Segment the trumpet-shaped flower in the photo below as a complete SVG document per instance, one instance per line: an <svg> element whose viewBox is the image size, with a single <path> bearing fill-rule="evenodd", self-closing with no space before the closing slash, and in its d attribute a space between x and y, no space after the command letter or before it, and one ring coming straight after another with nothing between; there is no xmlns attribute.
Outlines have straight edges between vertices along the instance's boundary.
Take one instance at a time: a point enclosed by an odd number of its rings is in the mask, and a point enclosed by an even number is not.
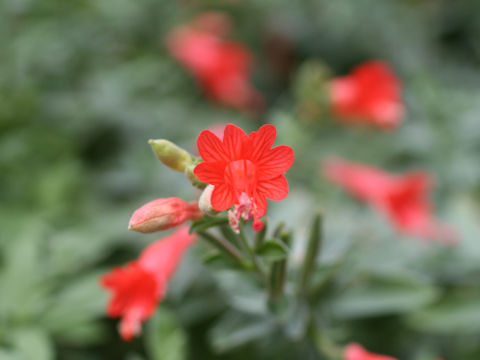
<svg viewBox="0 0 480 360"><path fill-rule="evenodd" d="M281 200L288 195L288 183L283 174L289 169L293 162L294 156L293 150L288 146L282 145L272 148L276 135L276 128L272 125L264 125L257 131L247 135L237 126L229 124L225 128L223 140L221 140L209 130L205 130L200 133L197 142L199 153L203 160L194 170L195 175L202 181L215 186L211 195L211 206L218 211L223 211L235 206L230 218L238 221L241 217L245 220L254 219L253 228L258 231L264 227L260 219L267 211L267 198L273 200Z"/></svg>
<svg viewBox="0 0 480 360"><path fill-rule="evenodd" d="M365 123L373 124L385 129L391 129L397 127L400 123L404 110L404 106L401 97L401 84L390 68L386 63L379 61L370 61L356 67L349 75L336 78L331 82L330 91L330 95L332 110L334 114L345 121Z"/></svg>
<svg viewBox="0 0 480 360"><path fill-rule="evenodd" d="M195 236L189 235L188 228L183 227L171 235L157 241L145 248L138 259L129 263L123 267L116 267L110 272L101 277L101 286L111 291L112 296L107 307L107 314L111 317L121 317L119 329L121 335L124 340L128 341L141 332L141 323L152 316L158 304L164 297L168 283L180 261L185 251L194 241Z"/></svg>
<svg viewBox="0 0 480 360"><path fill-rule="evenodd" d="M412 172L402 175L392 175L372 166L348 162L336 159L326 162L323 170L327 178L342 187L354 196L370 205L387 216L398 230L413 236L441 241L447 243L452 243L456 241L456 235L454 230L448 226L437 221L433 215L433 207L429 198L432 182L429 174L422 172Z"/></svg>
<svg viewBox="0 0 480 360"><path fill-rule="evenodd" d="M167 39L167 46L171 54L184 66L189 70L209 97L214 101L246 111L256 111L263 106L263 97L251 84L249 80L252 58L251 53L241 44L223 39L230 29L229 19L224 15L217 13L207 13L196 18L190 24L178 27L171 32Z"/></svg>

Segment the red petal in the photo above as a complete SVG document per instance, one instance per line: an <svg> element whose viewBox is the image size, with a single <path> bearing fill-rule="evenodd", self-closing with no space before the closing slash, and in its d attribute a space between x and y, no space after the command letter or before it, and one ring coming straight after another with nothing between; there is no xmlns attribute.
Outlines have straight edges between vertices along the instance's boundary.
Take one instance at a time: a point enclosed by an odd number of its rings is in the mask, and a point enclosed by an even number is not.
<svg viewBox="0 0 480 360"><path fill-rule="evenodd" d="M272 146L275 140L276 134L276 128L270 124L266 124L261 127L257 132L252 132L249 136L251 151L249 155L252 160L255 161L261 160L264 155Z"/></svg>
<svg viewBox="0 0 480 360"><path fill-rule="evenodd" d="M151 272L156 276L158 283L163 286L158 290L162 296L166 286L165 282L170 280L174 273L178 265L181 261L185 252L194 241L196 236L189 234L187 226L183 226L170 235L159 239L145 248L142 252L138 260L140 265L145 269Z"/></svg>
<svg viewBox="0 0 480 360"><path fill-rule="evenodd" d="M254 212L254 216L258 218L264 216L266 212L267 208L267 201L264 195L260 193L257 193L254 198L255 206Z"/></svg>
<svg viewBox="0 0 480 360"><path fill-rule="evenodd" d="M349 75L337 78L332 81L330 92L331 101L333 110L336 115L344 119L353 122L375 124L385 129L391 129L399 125L404 111L404 106L401 97L401 85L396 76L390 68L388 64L380 61L370 61L357 66Z"/></svg>
<svg viewBox="0 0 480 360"><path fill-rule="evenodd" d="M279 176L286 172L291 166L294 160L294 153L291 147L285 145L281 145L276 147L265 153L263 157L259 160L258 164L259 178L262 180L267 179L271 179Z"/></svg>
<svg viewBox="0 0 480 360"><path fill-rule="evenodd" d="M354 343L347 345L344 351L344 359L347 360L398 360L389 356L372 353L364 349L361 345Z"/></svg>
<svg viewBox="0 0 480 360"><path fill-rule="evenodd" d="M139 323L152 315L159 301L159 285L155 278L154 274L141 266L137 261L129 262L125 267L116 267L112 271L101 278L102 286L111 291L111 297L107 309L107 314L111 317L130 317L134 314L135 324ZM129 339L136 333L131 326L128 326L121 332L125 339ZM139 331L139 325L134 327ZM126 326L131 322L127 321Z"/></svg>
<svg viewBox="0 0 480 360"><path fill-rule="evenodd" d="M415 171L406 174L401 178L399 180L399 186L409 188L413 191L420 193L424 193L426 197L428 192L433 186L433 182L432 178L430 174L424 171Z"/></svg>
<svg viewBox="0 0 480 360"><path fill-rule="evenodd" d="M225 151L222 143L218 137L214 133L209 130L203 130L200 134L197 140L198 151L200 155L204 161L228 161L228 156Z"/></svg>
<svg viewBox="0 0 480 360"><path fill-rule="evenodd" d="M219 211L223 211L228 209L233 206L236 201L234 194L228 186L222 184L214 186L214 191L213 189L211 200L212 206L215 210Z"/></svg>
<svg viewBox="0 0 480 360"><path fill-rule="evenodd" d="M232 124L228 124L225 128L223 142L225 151L228 155L231 160L241 159L243 154L244 144L247 140L247 136L242 129Z"/></svg>
<svg viewBox="0 0 480 360"><path fill-rule="evenodd" d="M225 164L223 161L219 161L215 162L203 162L197 165L194 170L194 174L203 182L214 185L219 185L225 182L224 176Z"/></svg>
<svg viewBox="0 0 480 360"><path fill-rule="evenodd" d="M283 175L276 178L264 181L259 182L257 186L257 191L263 195L267 198L273 200L281 200L285 198L288 194L288 183L285 177Z"/></svg>
<svg viewBox="0 0 480 360"><path fill-rule="evenodd" d="M391 193L392 188L396 186L396 179L391 175L375 167L359 163L344 161L346 160L332 158L325 161L323 165L323 172L326 178L339 185L348 192L354 196L364 201L371 202L376 202L384 198Z"/></svg>

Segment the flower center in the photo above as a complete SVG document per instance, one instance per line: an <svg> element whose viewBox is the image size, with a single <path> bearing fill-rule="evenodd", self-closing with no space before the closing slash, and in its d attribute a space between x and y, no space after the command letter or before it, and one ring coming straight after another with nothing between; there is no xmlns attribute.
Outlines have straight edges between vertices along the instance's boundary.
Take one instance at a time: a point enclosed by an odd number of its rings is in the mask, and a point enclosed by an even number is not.
<svg viewBox="0 0 480 360"><path fill-rule="evenodd" d="M245 193L249 196L252 196L256 185L256 177L257 173L255 164L249 160L244 159L230 162L226 168L225 175L226 181L230 183L237 193L237 198L240 194Z"/></svg>

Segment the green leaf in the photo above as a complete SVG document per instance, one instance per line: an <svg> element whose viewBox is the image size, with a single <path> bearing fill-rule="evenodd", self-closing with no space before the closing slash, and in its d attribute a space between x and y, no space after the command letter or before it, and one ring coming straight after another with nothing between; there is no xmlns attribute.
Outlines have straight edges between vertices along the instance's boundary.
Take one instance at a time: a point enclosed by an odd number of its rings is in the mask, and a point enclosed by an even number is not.
<svg viewBox="0 0 480 360"><path fill-rule="evenodd" d="M5 252L5 261L4 266L0 274L0 287L2 290L2 296L0 296L0 313L5 313L23 318L27 318L36 314L44 304L42 301L46 297L49 290L47 283L44 268L41 262L42 243L43 237L46 231L46 225L39 220L35 221L32 218L30 222L22 231L21 229L16 239L10 243Z"/></svg>
<svg viewBox="0 0 480 360"><path fill-rule="evenodd" d="M17 352L12 351L8 349L4 349L0 348L0 360L28 360L28 358L26 358Z"/></svg>
<svg viewBox="0 0 480 360"><path fill-rule="evenodd" d="M415 328L421 331L431 332L439 334L476 333L480 330L480 294L478 293L472 295L461 293L450 295L438 303L427 308L419 311L409 317L408 322Z"/></svg>
<svg viewBox="0 0 480 360"><path fill-rule="evenodd" d="M223 269L228 268L241 268L238 263L234 262L231 258L225 256L221 253L217 251L210 251L203 259L203 263L213 268Z"/></svg>
<svg viewBox="0 0 480 360"><path fill-rule="evenodd" d="M173 314L163 307L160 307L153 318L148 322L146 335L147 349L150 355L149 358L153 360L182 360L186 359L186 336L183 330L179 325L177 320Z"/></svg>
<svg viewBox="0 0 480 360"><path fill-rule="evenodd" d="M98 330L85 325L89 323L99 316L104 314L106 304L108 295L99 285L99 277L107 271L97 271L78 278L73 282L64 287L55 298L46 311L41 320L42 324L55 334L62 337L69 337L69 333L73 331L78 327L82 327L88 329Z"/></svg>
<svg viewBox="0 0 480 360"><path fill-rule="evenodd" d="M264 258L271 261L276 261L285 259L288 255L288 249L284 244L269 240L263 243L258 250L257 253Z"/></svg>
<svg viewBox="0 0 480 360"><path fill-rule="evenodd" d="M402 281L396 281L393 279L377 279L366 283L354 285L337 298L332 301L332 309L335 315L340 318L356 318L389 314L393 314L406 312L418 309L432 302L437 298L438 294L437 290L428 284L417 283Z"/></svg>
<svg viewBox="0 0 480 360"><path fill-rule="evenodd" d="M232 349L246 344L267 335L274 329L275 323L272 318L258 316L254 316L232 312L222 317L222 318L214 327L209 335L214 348L217 352L222 353Z"/></svg>
<svg viewBox="0 0 480 360"><path fill-rule="evenodd" d="M219 225L228 224L228 217L223 215L220 215L216 216L206 216L201 220L194 222L193 223L190 228L189 232L192 233L202 231L204 231L212 227L219 226Z"/></svg>
<svg viewBox="0 0 480 360"><path fill-rule="evenodd" d="M47 333L39 329L29 328L14 331L12 335L12 343L17 352L22 355L25 359L46 360L50 360L54 359L54 355L53 346L50 339L47 334Z"/></svg>
<svg viewBox="0 0 480 360"><path fill-rule="evenodd" d="M206 288L201 293L195 292L196 296L186 297L178 309L178 313L181 318L183 323L187 326L194 326L209 320L223 312L227 305L224 296L217 289L211 288Z"/></svg>
<svg viewBox="0 0 480 360"><path fill-rule="evenodd" d="M343 261L337 261L339 262L328 264L320 264L316 267L315 271L312 276L311 294L317 299L322 296L323 291L326 286L335 279L335 277L343 265Z"/></svg>
<svg viewBox="0 0 480 360"><path fill-rule="evenodd" d="M262 316L268 312L267 307L267 297L264 289L260 287L258 282L252 277L245 274L245 273L228 269L229 270L218 271L214 273L215 280L219 287L225 295L230 306L233 308L242 312L254 314L258 316Z"/></svg>
<svg viewBox="0 0 480 360"><path fill-rule="evenodd" d="M286 315L285 328L285 333L290 339L298 341L300 339L305 336L305 332L306 333L310 315L308 305L303 299L292 299Z"/></svg>

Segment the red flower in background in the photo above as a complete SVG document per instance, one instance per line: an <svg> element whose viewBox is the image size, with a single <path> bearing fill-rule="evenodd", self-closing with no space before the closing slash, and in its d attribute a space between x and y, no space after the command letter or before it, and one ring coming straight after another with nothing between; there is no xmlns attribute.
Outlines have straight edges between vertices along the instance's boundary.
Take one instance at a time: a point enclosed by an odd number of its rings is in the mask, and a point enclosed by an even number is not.
<svg viewBox="0 0 480 360"><path fill-rule="evenodd" d="M263 229L263 223L258 219L265 214L267 207L267 198L273 200L281 200L288 195L288 183L283 175L292 165L294 158L293 150L288 146L282 145L272 148L276 135L276 128L272 125L264 125L256 132L252 132L248 136L237 126L229 124L225 128L223 140L221 140L209 130L205 130L200 133L197 142L199 153L203 160L194 170L195 175L202 181L214 186L211 201L212 207L218 211L224 211L235 205L235 209L232 217L238 221L241 216L245 221L252 217L254 221L253 226L256 231Z"/></svg>
<svg viewBox="0 0 480 360"><path fill-rule="evenodd" d="M330 88L330 98L333 113L340 118L350 122L367 123L373 124L385 129L391 129L396 127L400 124L404 111L404 107L401 96L401 85L398 79L386 63L379 61L370 61L357 66L349 75L333 79Z"/></svg>
<svg viewBox="0 0 480 360"><path fill-rule="evenodd" d="M366 351L361 345L353 343L348 345L345 349L344 354L344 360L397 360L397 359L389 356L376 354Z"/></svg>
<svg viewBox="0 0 480 360"><path fill-rule="evenodd" d="M429 174L422 172L413 172L402 175L392 175L372 166L348 162L337 159L328 161L324 165L324 173L329 180L339 185L356 197L372 206L387 216L399 231L415 236L441 241L447 243L452 243L456 241L456 235L453 229L446 225L437 221L433 216L433 211L429 196L432 184Z"/></svg>
<svg viewBox="0 0 480 360"><path fill-rule="evenodd" d="M101 285L112 292L112 296L107 307L108 317L122 317L119 328L122 339L128 341L141 332L141 323L153 315L158 304L164 297L168 283L181 259L183 254L195 239L195 235L189 235L187 227L183 227L171 235L157 241L146 247L137 260L129 263L123 267L116 267L109 273L101 276Z"/></svg>
<svg viewBox="0 0 480 360"><path fill-rule="evenodd" d="M227 124L225 123L216 123L210 126L209 126L208 130L212 131L213 134L217 136L220 140L224 140L223 139L225 128Z"/></svg>
<svg viewBox="0 0 480 360"><path fill-rule="evenodd" d="M167 46L171 54L190 71L211 99L220 103L231 106L244 111L259 111L263 106L263 97L251 84L249 80L252 58L251 54L242 44L225 40L224 36L228 34L231 28L230 19L221 13L210 12L199 16L187 25L176 28L168 35Z"/></svg>

